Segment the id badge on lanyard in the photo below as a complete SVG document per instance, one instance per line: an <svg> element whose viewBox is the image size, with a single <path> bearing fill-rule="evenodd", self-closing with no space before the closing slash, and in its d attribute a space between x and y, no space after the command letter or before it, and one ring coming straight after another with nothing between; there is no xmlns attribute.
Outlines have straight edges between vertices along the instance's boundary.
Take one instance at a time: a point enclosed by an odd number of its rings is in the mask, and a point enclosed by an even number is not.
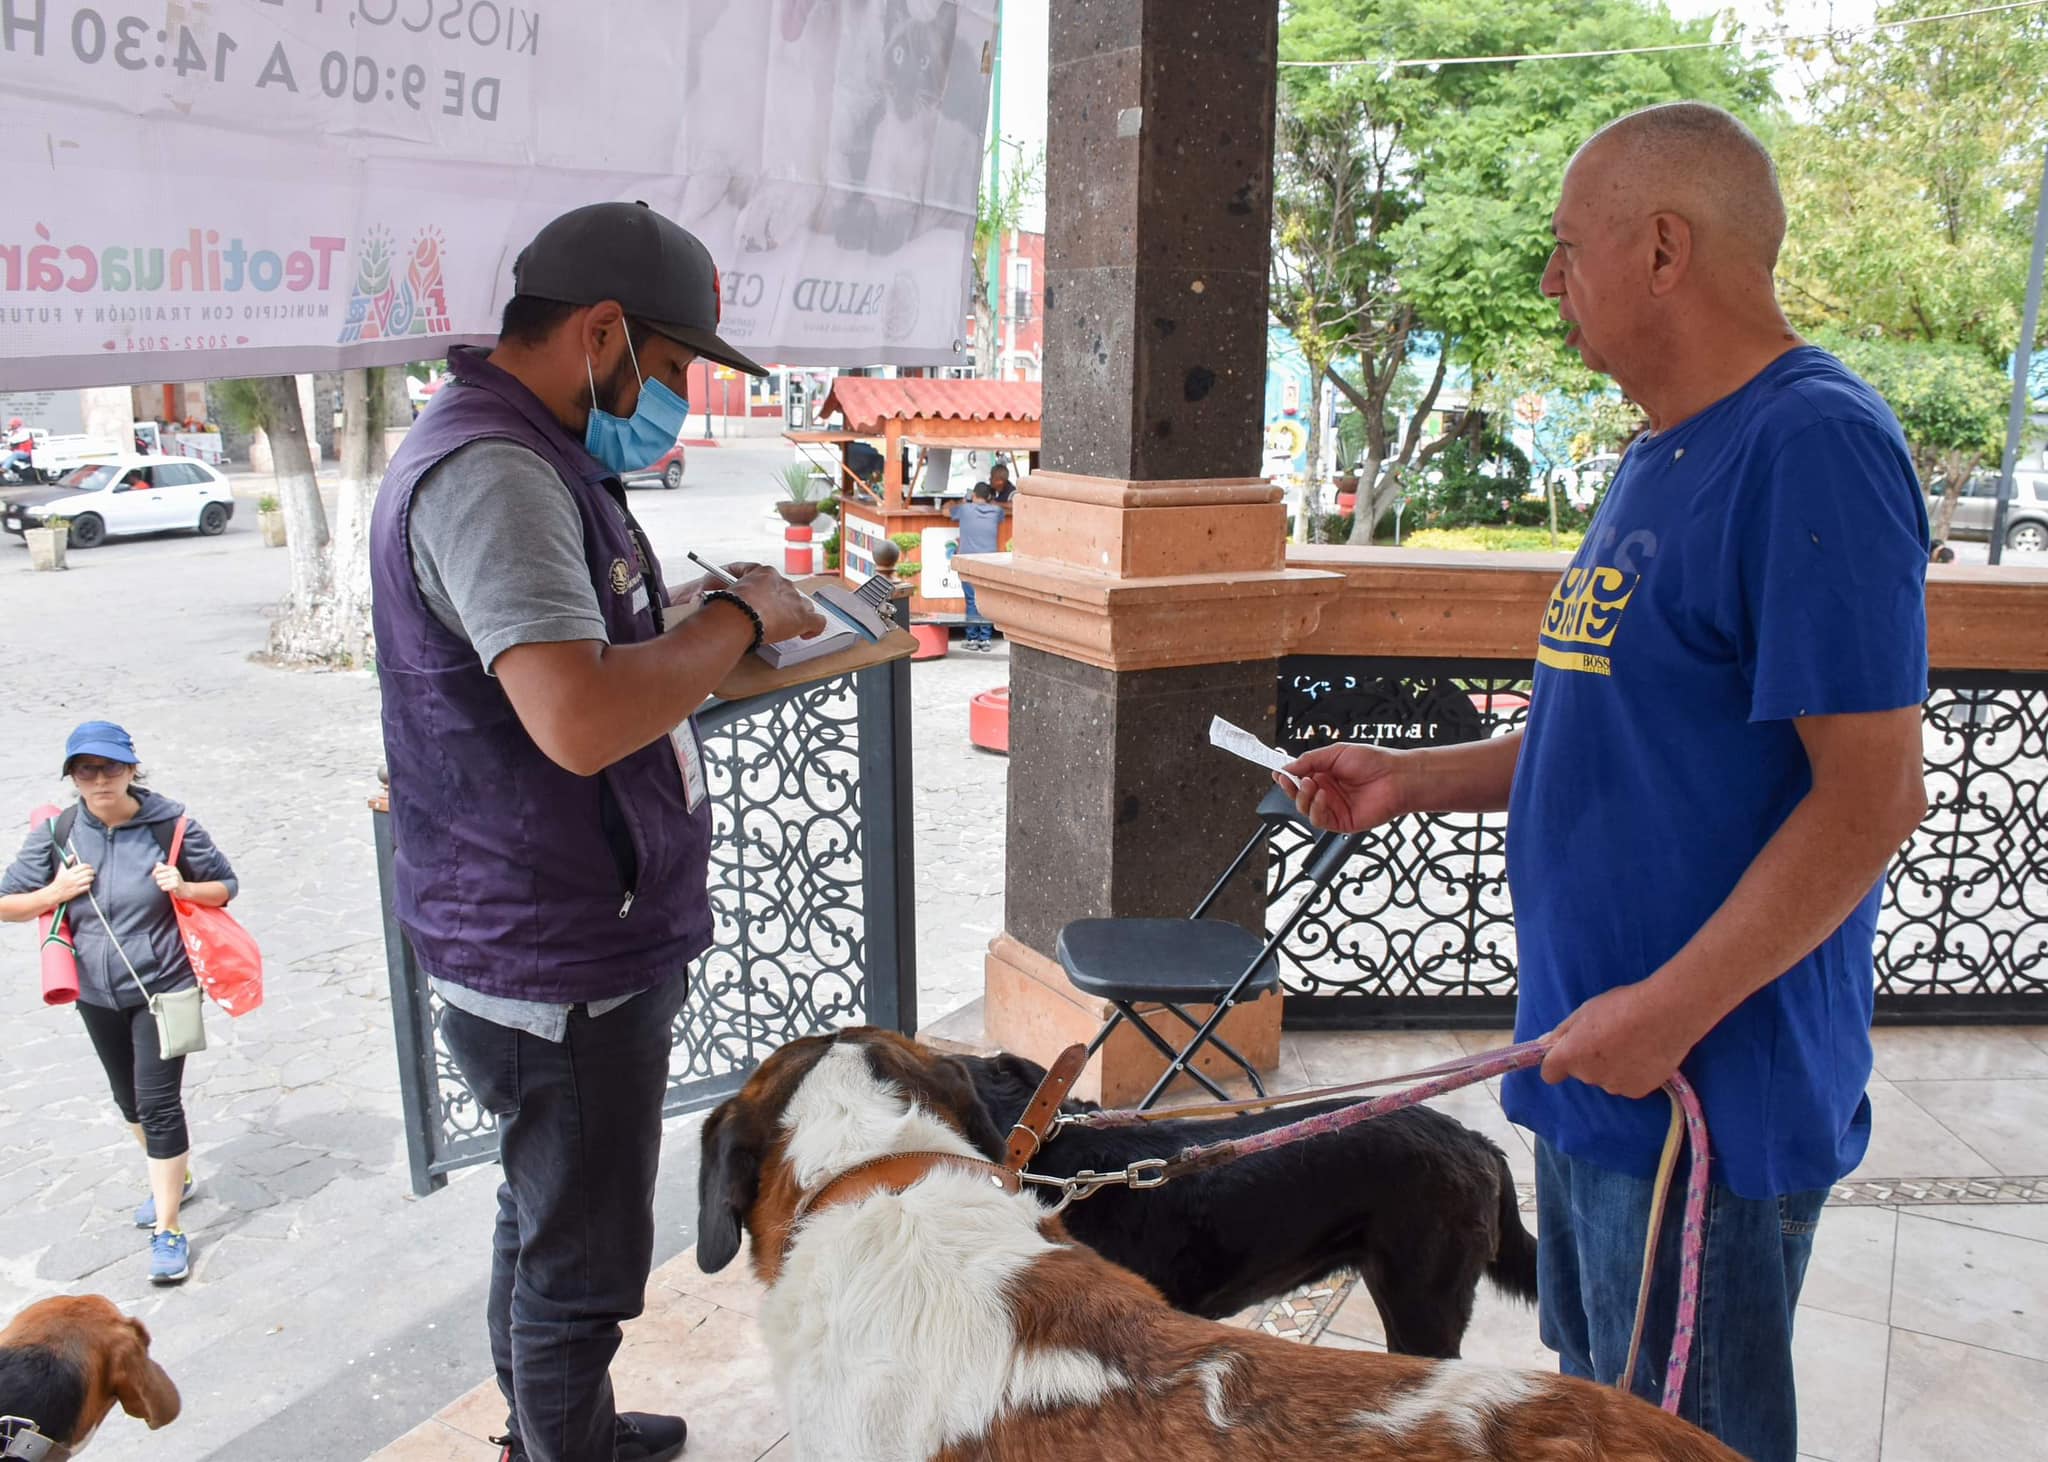
<svg viewBox="0 0 2048 1462"><path fill-rule="evenodd" d="M671 737L682 773L688 811L694 813L702 806L708 793L708 787L701 748L693 716L672 730Z"/></svg>

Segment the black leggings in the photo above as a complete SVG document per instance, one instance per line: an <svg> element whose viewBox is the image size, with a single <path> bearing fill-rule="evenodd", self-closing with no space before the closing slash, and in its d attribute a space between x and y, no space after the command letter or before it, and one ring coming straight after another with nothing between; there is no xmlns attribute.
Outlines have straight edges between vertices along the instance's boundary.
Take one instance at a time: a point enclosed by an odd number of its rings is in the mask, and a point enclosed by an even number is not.
<svg viewBox="0 0 2048 1462"><path fill-rule="evenodd" d="M76 1006L108 1078L117 1107L128 1124L142 1126L148 1158L175 1159L189 1149L189 1135L180 1093L185 1057L163 1060L153 1015L145 1006L127 1010L108 1009L79 1001Z"/></svg>

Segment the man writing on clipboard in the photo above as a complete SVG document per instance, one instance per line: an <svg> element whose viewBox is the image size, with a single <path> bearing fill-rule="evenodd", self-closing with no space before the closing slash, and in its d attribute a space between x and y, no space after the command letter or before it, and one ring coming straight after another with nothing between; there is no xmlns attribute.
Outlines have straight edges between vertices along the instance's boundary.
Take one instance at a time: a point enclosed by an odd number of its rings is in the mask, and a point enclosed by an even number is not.
<svg viewBox="0 0 2048 1462"><path fill-rule="evenodd" d="M740 659L761 644L817 632L821 614L772 569L736 564L737 583L667 590L656 556L628 509L621 479L672 447L687 417L685 370L698 355L758 376L765 370L718 337L718 276L701 242L645 205L609 202L575 210L549 223L519 257L496 349L451 351L452 380L411 430L385 477L372 523L374 618L393 819L397 915L444 1004L441 1032L478 1101L498 1119L503 1170L487 1313L494 1361L510 1417L500 1462L640 1462L677 1456L686 1438L682 1419L616 1411L607 1372L624 1321L640 1313L652 1252L652 1206L672 1021L684 999L686 969L712 942L707 872L710 823L702 758L690 717Z"/></svg>

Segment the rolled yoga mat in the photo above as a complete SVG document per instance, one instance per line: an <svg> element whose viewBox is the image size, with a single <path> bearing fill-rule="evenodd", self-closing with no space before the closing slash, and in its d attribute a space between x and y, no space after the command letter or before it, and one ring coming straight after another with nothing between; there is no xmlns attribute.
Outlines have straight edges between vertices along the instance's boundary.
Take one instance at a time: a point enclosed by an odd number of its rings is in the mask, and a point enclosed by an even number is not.
<svg viewBox="0 0 2048 1462"><path fill-rule="evenodd" d="M78 974L66 916L68 906L61 905L37 918L44 1004L52 1006L74 1004L78 997ZM46 804L35 809L30 815L31 829L40 828L59 815L59 808Z"/></svg>

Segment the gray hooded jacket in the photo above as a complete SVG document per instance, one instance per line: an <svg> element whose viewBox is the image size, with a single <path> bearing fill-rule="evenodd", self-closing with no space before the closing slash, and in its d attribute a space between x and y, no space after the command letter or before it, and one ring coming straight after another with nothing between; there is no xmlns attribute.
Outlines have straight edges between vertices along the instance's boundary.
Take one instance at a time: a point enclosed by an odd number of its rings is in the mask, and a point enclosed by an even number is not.
<svg viewBox="0 0 2048 1462"><path fill-rule="evenodd" d="M169 897L155 885L151 872L163 857L150 823L172 823L186 811L181 803L138 787L133 792L141 807L138 817L111 831L81 805L70 839L71 853L96 870L92 891L144 985L154 994L184 988L195 982ZM80 898L69 906L68 921L77 955L80 1001L99 1007L133 1009L146 1003L88 899ZM0 896L32 892L48 886L58 867L48 825L31 831L16 858L0 878ZM239 884L230 864L198 822L188 819L179 859L188 881L220 881L236 892Z"/></svg>

